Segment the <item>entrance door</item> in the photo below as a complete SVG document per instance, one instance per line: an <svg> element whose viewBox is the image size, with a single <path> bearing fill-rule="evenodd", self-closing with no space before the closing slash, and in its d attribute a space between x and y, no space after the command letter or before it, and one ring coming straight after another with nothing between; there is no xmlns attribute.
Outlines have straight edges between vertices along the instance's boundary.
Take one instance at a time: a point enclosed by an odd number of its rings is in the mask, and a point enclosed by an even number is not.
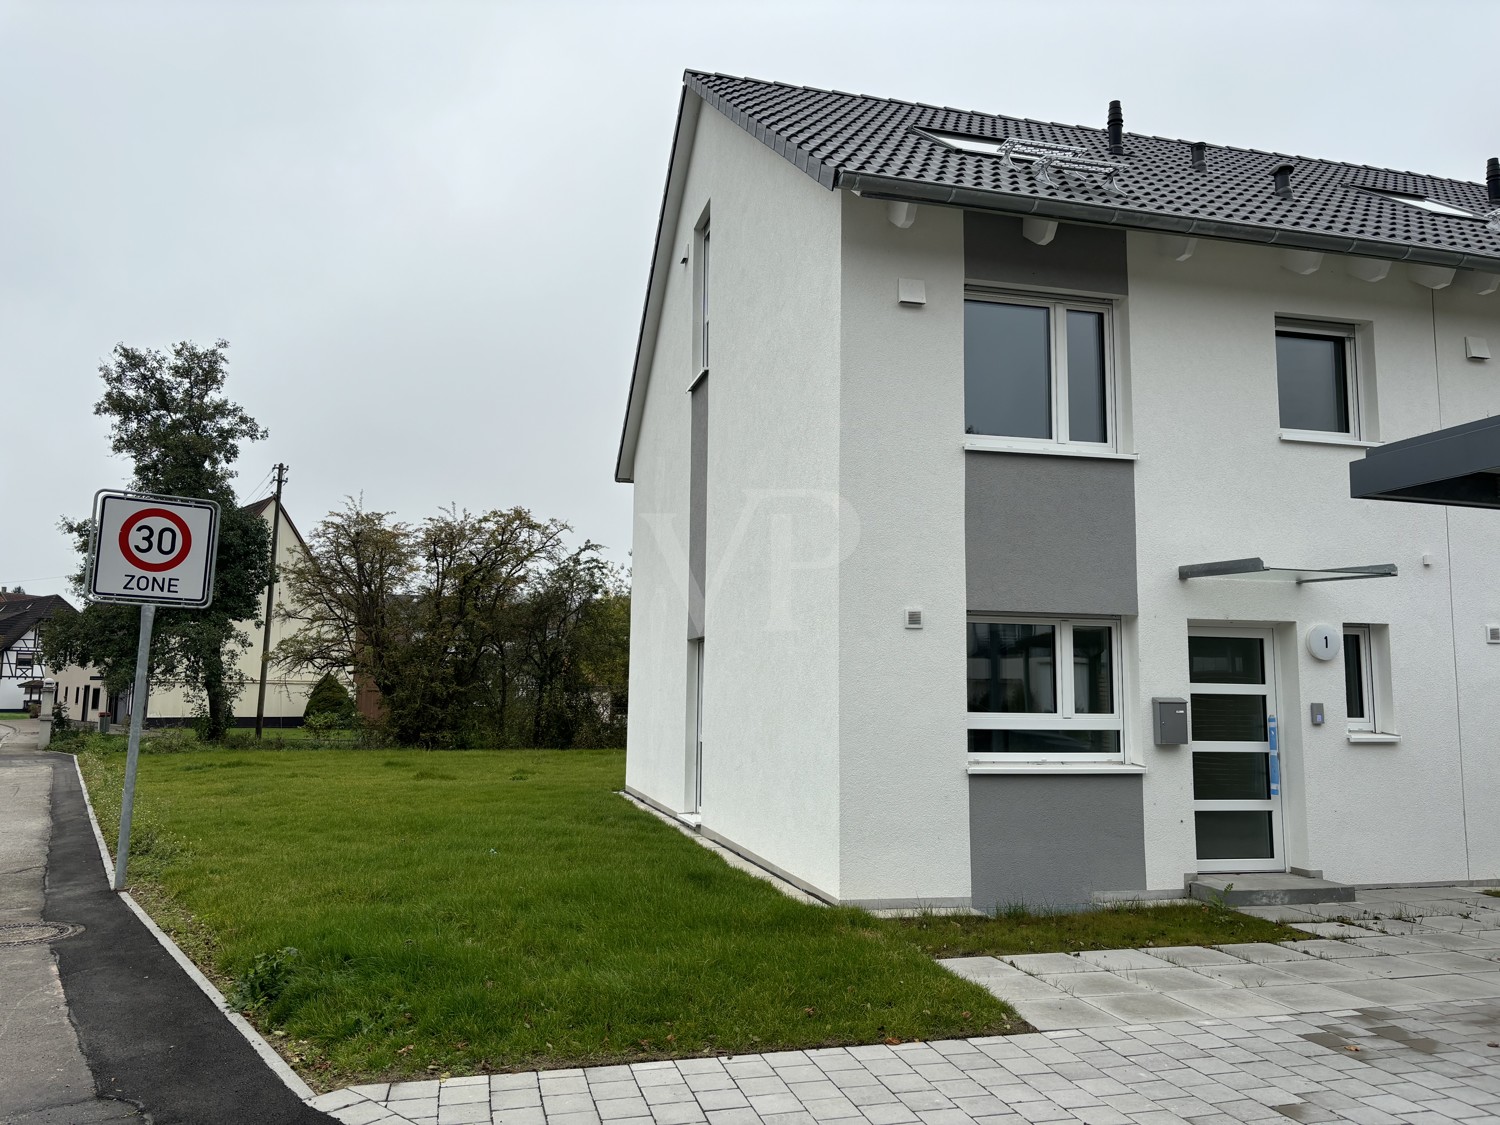
<svg viewBox="0 0 1500 1125"><path fill-rule="evenodd" d="M1277 734L1274 656L1271 631L1222 628L1189 630L1193 804L1199 873L1284 871Z"/></svg>

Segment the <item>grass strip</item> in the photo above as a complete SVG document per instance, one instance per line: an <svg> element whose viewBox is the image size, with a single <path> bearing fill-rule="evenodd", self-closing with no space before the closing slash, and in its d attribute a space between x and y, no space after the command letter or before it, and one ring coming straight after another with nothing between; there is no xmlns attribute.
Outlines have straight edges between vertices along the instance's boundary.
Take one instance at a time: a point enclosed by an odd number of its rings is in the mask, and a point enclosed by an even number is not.
<svg viewBox="0 0 1500 1125"><path fill-rule="evenodd" d="M618 796L625 758L620 752L200 751L142 756L130 872L131 884L145 883L154 917L185 933L187 947L316 1086L495 1070L562 1067L678 1056L995 1034L1023 1028L1008 1006L936 965L898 928L861 911L801 905L722 861ZM80 758L107 840L115 839L123 764L117 740L91 736Z"/></svg>
<svg viewBox="0 0 1500 1125"><path fill-rule="evenodd" d="M934 957L999 955L1088 950L1289 941L1307 938L1306 933L1211 903L1185 901L1179 904L1145 906L1136 904L1109 905L1079 912L1055 912L1018 909L1005 910L995 917L922 915L895 921L909 938Z"/></svg>

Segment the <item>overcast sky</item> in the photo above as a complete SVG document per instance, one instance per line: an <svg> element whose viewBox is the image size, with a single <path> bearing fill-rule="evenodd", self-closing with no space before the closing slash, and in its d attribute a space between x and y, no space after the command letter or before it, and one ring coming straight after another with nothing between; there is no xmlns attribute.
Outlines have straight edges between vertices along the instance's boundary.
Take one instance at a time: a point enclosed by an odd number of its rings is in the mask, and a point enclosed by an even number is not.
<svg viewBox="0 0 1500 1125"><path fill-rule="evenodd" d="M123 485L128 467L108 456L97 369L117 341L165 349L179 339L231 341L230 393L271 432L241 453L241 499L258 499L274 462L290 465L287 508L305 532L347 493L414 521L450 503L476 510L517 505L567 521L623 562L629 547L630 488L611 479L682 71L689 67L1102 127L1109 98L1123 99L1127 130L1483 180L1485 157L1500 153L1488 60L1500 24L1495 2L1101 3L599 3L412 0L408 3L0 1L0 449L0 585L61 594L75 558L54 526L61 515L86 515L95 489Z"/></svg>

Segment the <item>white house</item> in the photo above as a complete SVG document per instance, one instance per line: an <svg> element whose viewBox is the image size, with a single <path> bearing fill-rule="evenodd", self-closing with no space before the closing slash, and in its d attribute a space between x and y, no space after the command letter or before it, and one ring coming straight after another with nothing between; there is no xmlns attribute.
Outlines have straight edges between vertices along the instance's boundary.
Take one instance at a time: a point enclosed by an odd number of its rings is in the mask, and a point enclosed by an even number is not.
<svg viewBox="0 0 1500 1125"><path fill-rule="evenodd" d="M1370 449L1500 411L1500 169L1492 161L1488 185L1124 133L1114 106L1109 129L1070 127L689 71L686 75L616 471L635 490L628 790L827 900L876 906L1076 903L1126 893L1179 893L1198 872L1315 872L1347 884L1500 879L1500 512L1351 499L1350 464Z"/></svg>
<svg viewBox="0 0 1500 1125"><path fill-rule="evenodd" d="M0 589L0 711L15 711L40 704L43 687L53 679L54 671L46 667L39 645L38 631L51 616L77 612L72 605L58 595L31 595L22 590Z"/></svg>

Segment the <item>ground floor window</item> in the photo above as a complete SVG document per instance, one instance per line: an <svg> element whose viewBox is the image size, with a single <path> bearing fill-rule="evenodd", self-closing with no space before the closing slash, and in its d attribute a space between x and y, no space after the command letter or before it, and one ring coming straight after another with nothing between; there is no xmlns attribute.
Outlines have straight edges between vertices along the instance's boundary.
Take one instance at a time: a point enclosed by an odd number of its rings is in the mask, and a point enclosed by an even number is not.
<svg viewBox="0 0 1500 1125"><path fill-rule="evenodd" d="M1121 760L1120 622L1113 619L1060 619L975 616L969 620L967 631L968 739L970 754L1012 761L1066 761Z"/></svg>

